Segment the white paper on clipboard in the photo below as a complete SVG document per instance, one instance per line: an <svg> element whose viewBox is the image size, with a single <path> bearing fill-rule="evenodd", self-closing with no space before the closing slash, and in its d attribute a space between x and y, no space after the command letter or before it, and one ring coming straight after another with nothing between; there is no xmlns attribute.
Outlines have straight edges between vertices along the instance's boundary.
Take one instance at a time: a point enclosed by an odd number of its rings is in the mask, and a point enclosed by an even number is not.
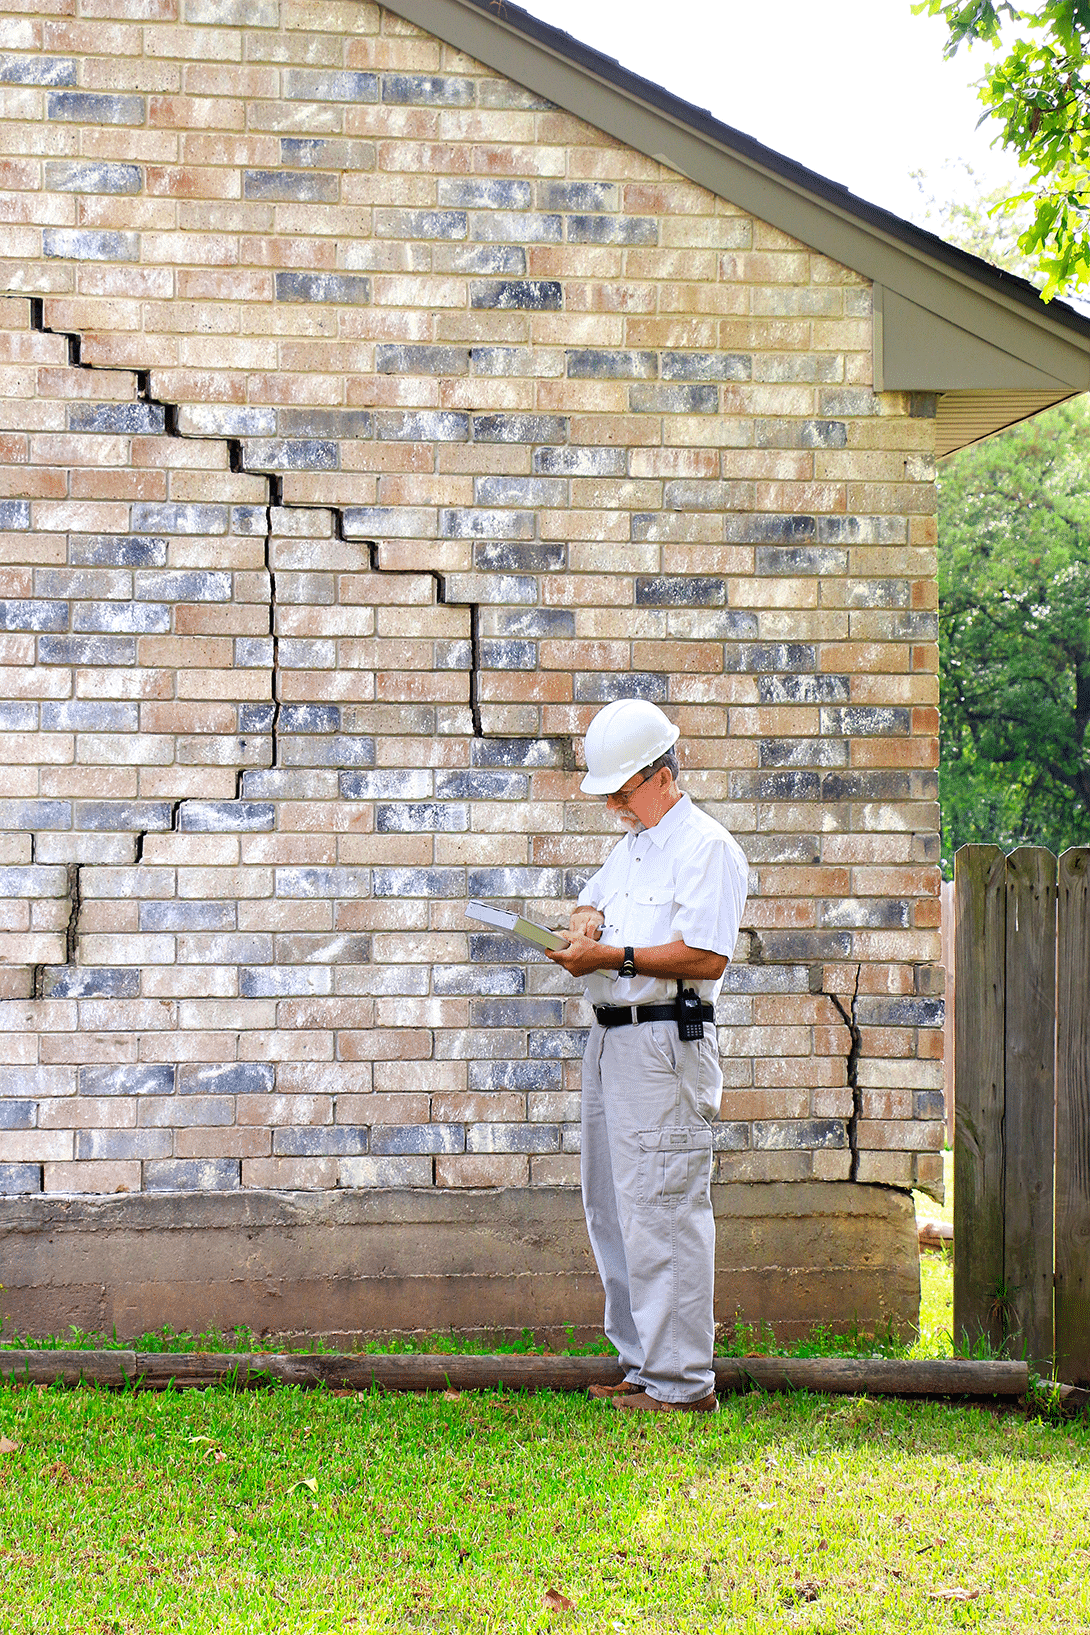
<svg viewBox="0 0 1090 1635"><path fill-rule="evenodd" d="M559 950L567 945L567 937L516 914L495 908L478 900L468 900L465 911L466 916L505 932L540 950Z"/></svg>

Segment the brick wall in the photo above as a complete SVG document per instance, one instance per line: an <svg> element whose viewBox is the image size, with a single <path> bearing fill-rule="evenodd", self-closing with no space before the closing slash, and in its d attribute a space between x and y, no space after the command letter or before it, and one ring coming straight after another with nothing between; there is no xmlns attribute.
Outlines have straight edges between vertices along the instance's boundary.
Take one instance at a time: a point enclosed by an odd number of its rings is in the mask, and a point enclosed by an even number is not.
<svg viewBox="0 0 1090 1635"><path fill-rule="evenodd" d="M600 806L577 793L581 735L600 704L633 691L661 703L681 727L685 787L738 836L752 864L752 901L718 1014L727 1088L716 1141L720 1179L845 1179L942 1186L933 423L907 396L871 392L871 291L860 278L362 0L35 0L0 20L0 661L0 1191L574 1184L578 1168L578 1060L588 1013L565 974L464 921L467 894L507 900L555 922L616 837Z"/></svg>

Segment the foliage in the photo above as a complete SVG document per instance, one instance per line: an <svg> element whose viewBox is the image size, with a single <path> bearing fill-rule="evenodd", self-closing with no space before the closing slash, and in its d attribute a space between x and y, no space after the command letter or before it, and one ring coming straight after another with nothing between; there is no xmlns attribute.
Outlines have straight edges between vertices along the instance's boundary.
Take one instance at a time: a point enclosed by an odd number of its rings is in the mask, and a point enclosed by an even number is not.
<svg viewBox="0 0 1090 1635"><path fill-rule="evenodd" d="M1090 282L1090 88L1084 70L1090 51L1090 0L1037 0L1029 7L1009 0L920 0L913 10L944 18L948 31L945 55L951 58L963 44L983 43L996 49L977 88L985 113L1000 122L999 142L1030 170L1028 187L1009 202L1013 211L1028 205L1032 214L1017 240L1025 254L1035 257L1045 277L1044 298Z"/></svg>
<svg viewBox="0 0 1090 1635"><path fill-rule="evenodd" d="M994 842L1010 849L1021 843L1045 844L1055 851L1090 842L1090 504L1085 475L1090 465L1090 418L1085 398L1066 403L951 458L940 474L940 671L942 714L940 770L944 866L949 870L956 847L967 842Z"/></svg>
<svg viewBox="0 0 1090 1635"><path fill-rule="evenodd" d="M994 265L1032 282L1044 282L1035 262L1020 246L1019 237L1029 223L1030 213L1024 205L1011 208L1011 190L1006 185L983 191L973 167L965 160L947 162L937 176L921 169L910 173L924 199L919 219L943 239Z"/></svg>

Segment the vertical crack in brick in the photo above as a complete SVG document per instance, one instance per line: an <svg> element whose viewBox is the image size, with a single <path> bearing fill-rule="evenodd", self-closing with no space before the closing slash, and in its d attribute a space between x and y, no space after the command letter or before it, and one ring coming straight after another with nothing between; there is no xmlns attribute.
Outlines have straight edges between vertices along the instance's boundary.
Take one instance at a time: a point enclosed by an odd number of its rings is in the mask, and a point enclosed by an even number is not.
<svg viewBox="0 0 1090 1635"><path fill-rule="evenodd" d="M861 1050L861 1035L857 1020L857 1006L862 967L860 962L857 967L849 1013L836 993L822 990L835 1007L848 1030L851 1042L846 1061L846 1081L852 1092L852 1112L845 1126L850 1154L850 1166L849 1179L854 1182L858 1179L860 1154L858 1144L858 1127L862 1112L862 1092L858 1082L858 1063Z"/></svg>
<svg viewBox="0 0 1090 1635"><path fill-rule="evenodd" d="M269 473L267 477L266 531L264 543L264 563L269 583L269 609L268 632L272 645L270 686L271 690L272 716L270 725L271 743L271 768L279 767L279 734L281 703L281 692L279 662L279 641L277 625L277 587L272 548L273 528L273 511L283 507L283 484L280 475ZM241 792L242 783L241 777L237 780L236 791Z"/></svg>
<svg viewBox="0 0 1090 1635"><path fill-rule="evenodd" d="M69 905L69 915L65 930L65 965L72 966L78 964L78 941L79 921L82 905L82 896L81 865L77 863L69 863L66 867Z"/></svg>

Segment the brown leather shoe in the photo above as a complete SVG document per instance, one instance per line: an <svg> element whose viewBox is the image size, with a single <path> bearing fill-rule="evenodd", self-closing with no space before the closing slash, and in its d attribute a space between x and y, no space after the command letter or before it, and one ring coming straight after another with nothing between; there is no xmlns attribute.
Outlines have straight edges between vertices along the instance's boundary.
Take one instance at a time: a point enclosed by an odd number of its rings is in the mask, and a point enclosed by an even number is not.
<svg viewBox="0 0 1090 1635"><path fill-rule="evenodd" d="M618 1384L608 1385L593 1384L586 1389L588 1397L597 1400L607 1400L630 1394L635 1395L643 1394L645 1388L626 1381Z"/></svg>
<svg viewBox="0 0 1090 1635"><path fill-rule="evenodd" d="M718 1413L719 1404L714 1391L702 1398L694 1401L675 1403L660 1401L644 1391L638 1394L614 1395L612 1406L621 1411L636 1411L662 1413L679 1412L706 1413Z"/></svg>

